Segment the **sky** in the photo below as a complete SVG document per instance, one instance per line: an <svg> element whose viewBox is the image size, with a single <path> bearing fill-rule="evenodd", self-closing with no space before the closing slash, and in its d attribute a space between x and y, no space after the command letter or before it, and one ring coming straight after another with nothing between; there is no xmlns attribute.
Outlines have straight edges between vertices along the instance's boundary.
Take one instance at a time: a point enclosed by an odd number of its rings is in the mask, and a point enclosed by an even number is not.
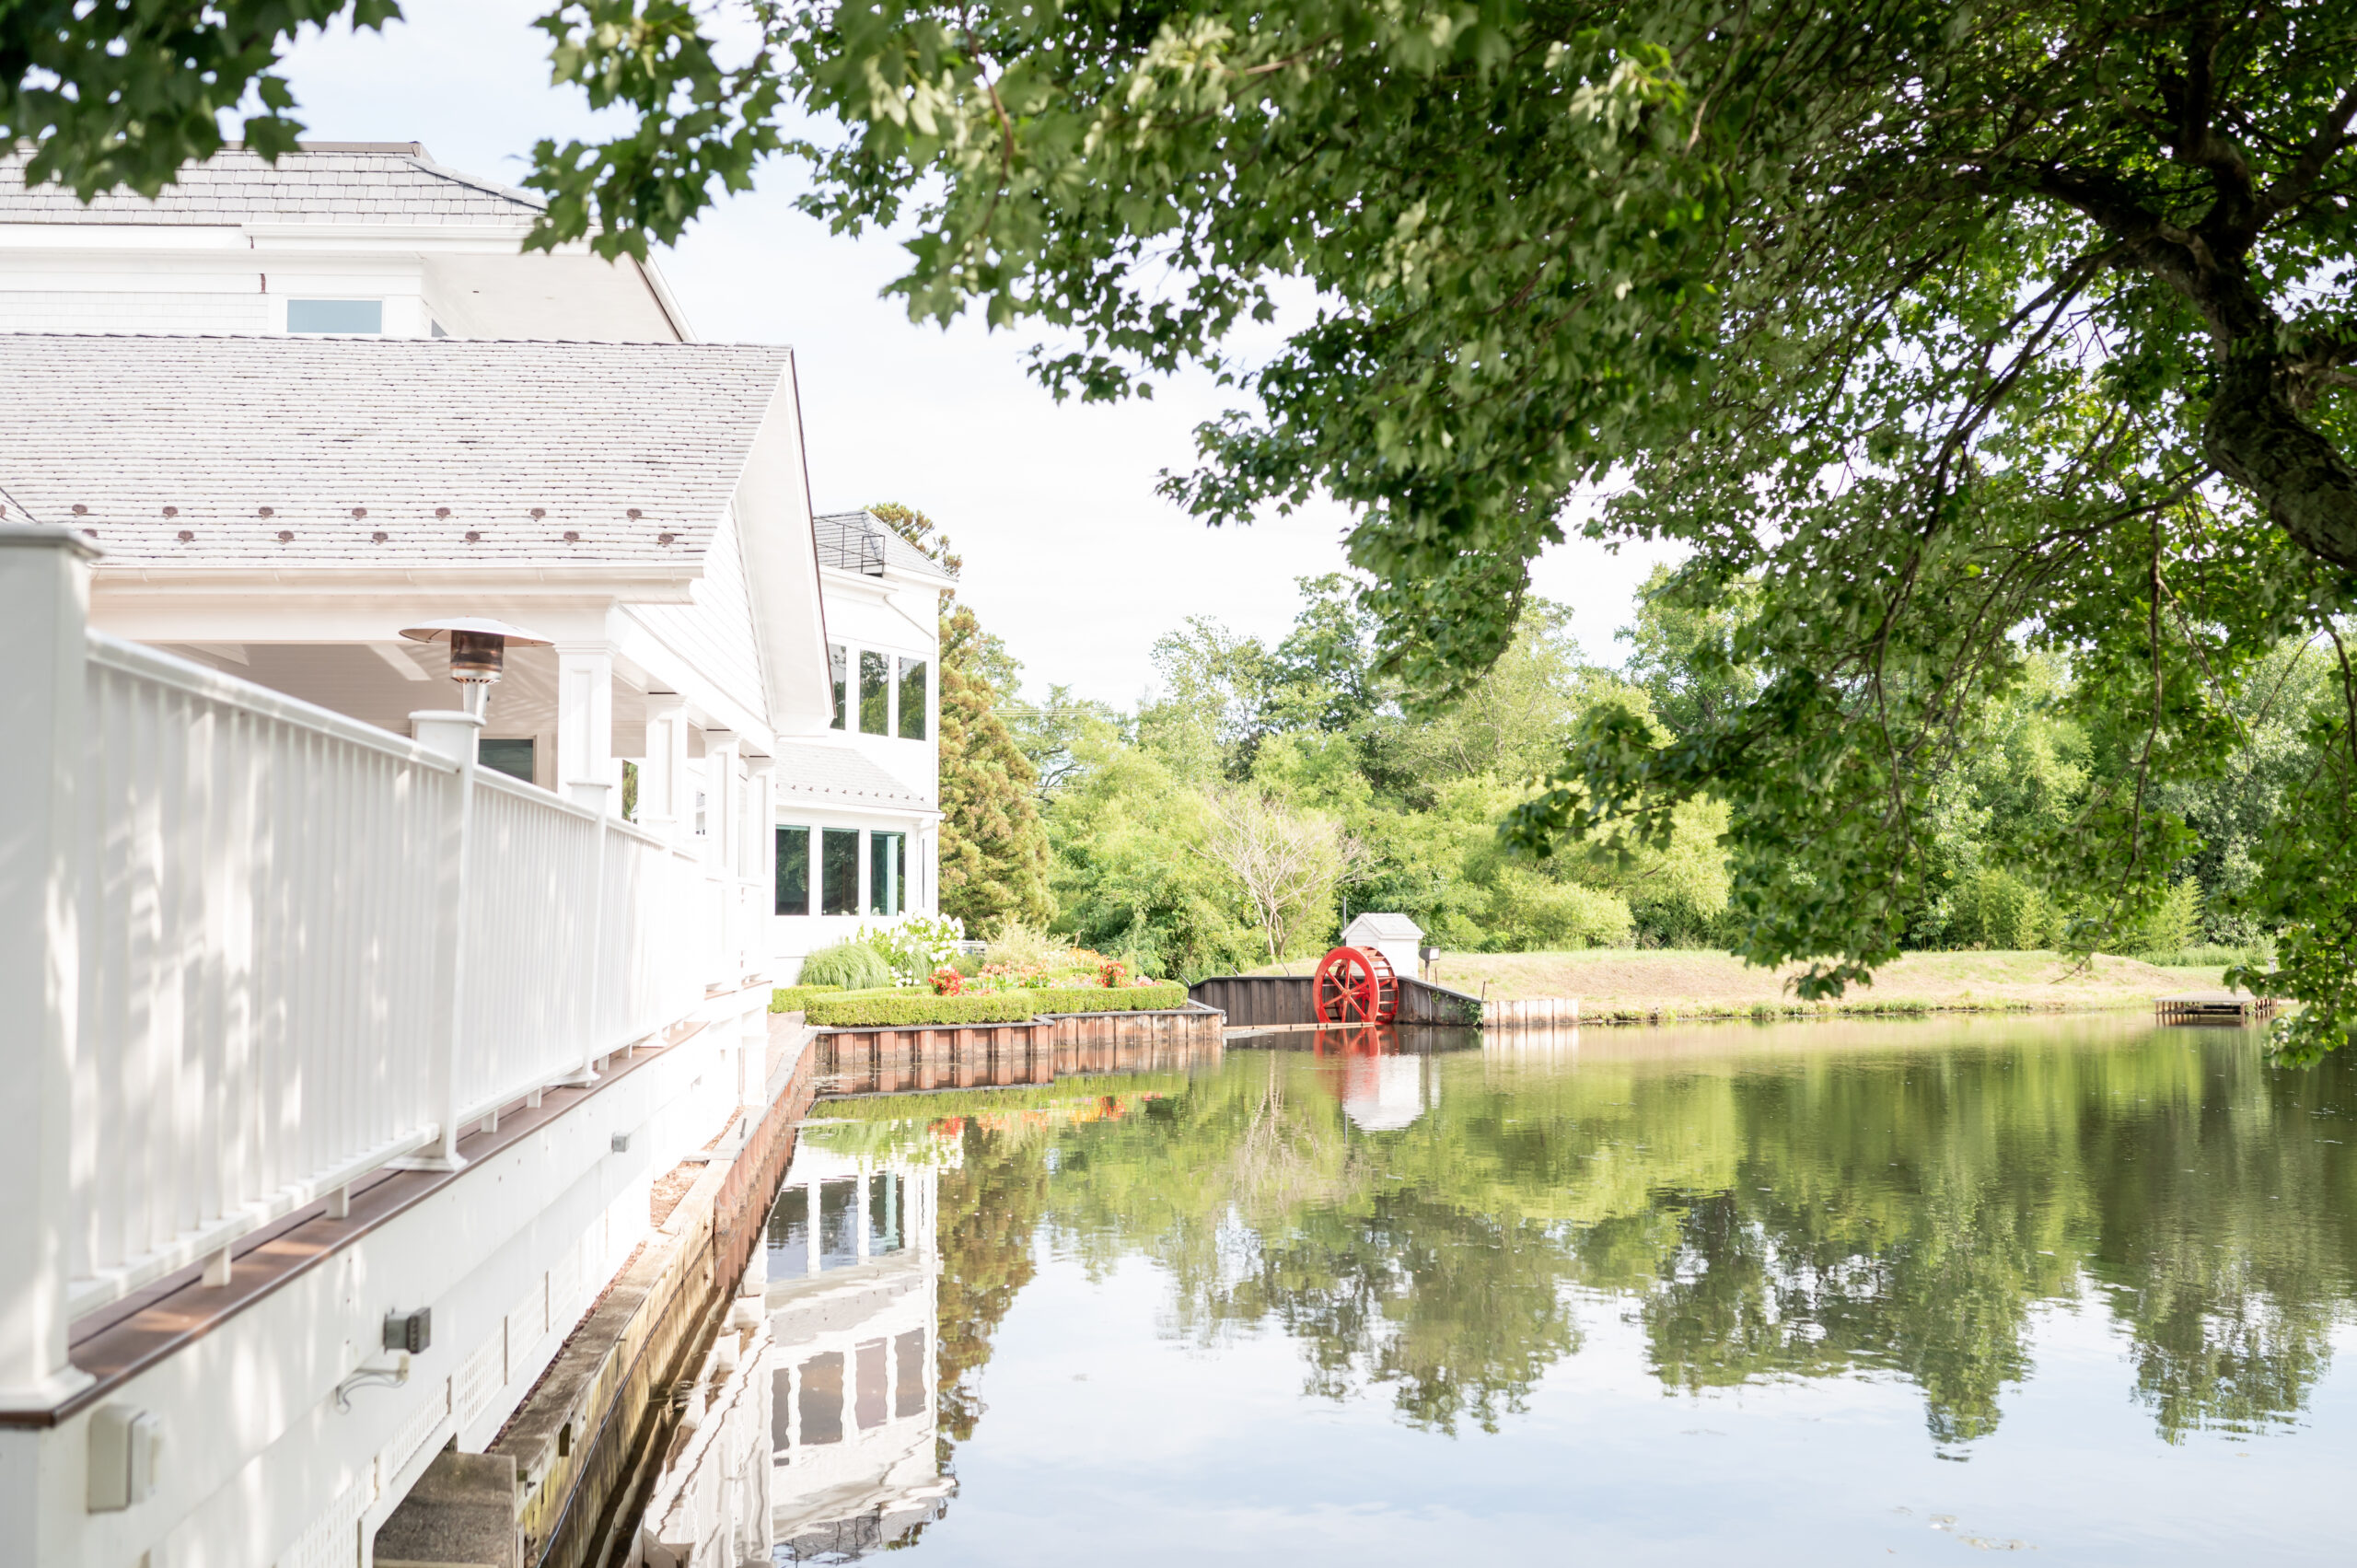
<svg viewBox="0 0 2357 1568"><path fill-rule="evenodd" d="M902 251L891 237L840 238L792 208L797 170L773 162L754 192L727 199L656 261L698 335L706 341L786 343L795 348L815 503L824 512L895 500L923 510L945 528L964 558L962 598L1025 665L1026 696L1039 701L1051 682L1125 708L1153 687L1153 643L1195 615L1273 641L1284 633L1300 602L1295 580L1342 569L1349 514L1330 501L1239 528L1208 528L1155 494L1161 471L1192 467L1192 430L1237 401L1202 374L1161 385L1153 400L1113 406L1057 403L1024 373L1029 336L962 320L949 329L916 325L878 292L902 270ZM378 33L341 29L300 41L286 64L309 140L421 142L445 166L515 184L523 179L537 138L586 135L598 123L576 91L548 87L544 36L529 28L541 0L403 0L410 19ZM1633 544L1620 554L1575 538L1536 564L1536 591L1573 606L1574 630L1590 659L1618 663L1625 651L1611 634L1630 619L1631 592L1662 555Z"/></svg>

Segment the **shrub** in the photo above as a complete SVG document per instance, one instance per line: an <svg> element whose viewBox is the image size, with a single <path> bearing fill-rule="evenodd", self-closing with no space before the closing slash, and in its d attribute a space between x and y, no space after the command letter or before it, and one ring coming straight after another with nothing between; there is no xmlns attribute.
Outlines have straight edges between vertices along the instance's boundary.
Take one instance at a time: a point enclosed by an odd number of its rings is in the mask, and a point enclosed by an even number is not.
<svg viewBox="0 0 2357 1568"><path fill-rule="evenodd" d="M853 938L820 949L805 958L797 981L803 986L824 986L848 990L892 987L896 978L888 961L879 950L867 941Z"/></svg>
<svg viewBox="0 0 2357 1568"><path fill-rule="evenodd" d="M769 1008L772 1013L785 1013L805 1008L809 1001L817 997L841 995L842 988L831 985L799 984L774 989Z"/></svg>
<svg viewBox="0 0 2357 1568"><path fill-rule="evenodd" d="M1090 1012L1169 1010L1186 1005L1188 989L1176 981L1118 987L1058 987L1028 993L1039 1013L1051 1014Z"/></svg>
<svg viewBox="0 0 2357 1568"><path fill-rule="evenodd" d="M984 958L989 964L1020 968L1049 965L1065 960L1071 950L1070 944L1011 917L989 942Z"/></svg>
<svg viewBox="0 0 2357 1568"><path fill-rule="evenodd" d="M868 994L843 994L810 1000L806 1010L807 1022L827 1028L894 1027L1025 1021L1043 1014L1171 1009L1185 1005L1186 987L1171 982L1111 990L1097 987L1023 989L1004 993L942 995L912 992Z"/></svg>
<svg viewBox="0 0 2357 1568"><path fill-rule="evenodd" d="M2182 951L2195 945L2201 924L2200 889L2192 877L2177 880L2157 904L2129 935L2123 945L2132 951L2171 953Z"/></svg>
<svg viewBox="0 0 2357 1568"><path fill-rule="evenodd" d="M1980 871L1955 889L1950 938L1956 946L2019 952L2052 947L2060 920L2044 892L2005 871L1991 868Z"/></svg>
<svg viewBox="0 0 2357 1568"><path fill-rule="evenodd" d="M885 994L841 997L813 1001L806 1011L806 1020L812 1025L828 1028L905 1027L923 1025L1026 1021L1037 1014L1033 992L945 996L911 991Z"/></svg>
<svg viewBox="0 0 2357 1568"><path fill-rule="evenodd" d="M949 962L957 956L958 945L963 938L964 929L962 921L907 915L893 924L860 931L856 939L867 943L883 955L900 983L921 984L935 969Z"/></svg>

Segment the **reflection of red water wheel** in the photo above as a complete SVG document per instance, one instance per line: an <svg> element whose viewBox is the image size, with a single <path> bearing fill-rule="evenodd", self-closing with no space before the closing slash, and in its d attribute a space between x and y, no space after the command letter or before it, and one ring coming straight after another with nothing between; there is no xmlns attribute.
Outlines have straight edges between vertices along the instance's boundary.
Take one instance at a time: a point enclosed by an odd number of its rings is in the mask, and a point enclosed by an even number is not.
<svg viewBox="0 0 2357 1568"><path fill-rule="evenodd" d="M1395 1018L1398 1005L1398 984L1393 971L1379 949L1341 947L1331 950L1318 965L1314 983L1315 1013L1319 1023L1389 1023Z"/></svg>

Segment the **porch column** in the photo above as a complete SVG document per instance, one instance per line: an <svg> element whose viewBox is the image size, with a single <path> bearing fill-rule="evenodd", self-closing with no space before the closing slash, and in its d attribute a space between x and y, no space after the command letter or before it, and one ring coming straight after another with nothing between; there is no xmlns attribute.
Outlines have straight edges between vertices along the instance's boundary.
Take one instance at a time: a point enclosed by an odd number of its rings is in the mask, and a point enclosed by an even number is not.
<svg viewBox="0 0 2357 1568"><path fill-rule="evenodd" d="M715 874L732 880L737 877L742 828L736 818L741 798L737 774L742 741L737 733L720 729L705 730L706 818L708 826L707 867Z"/></svg>
<svg viewBox="0 0 2357 1568"><path fill-rule="evenodd" d="M776 813L774 804L775 758L755 755L746 759L748 801L744 814L747 829L745 865L749 886L750 921L747 970L761 978L772 975L776 946L773 922L776 906ZM761 1087L757 1072L751 1092L757 1098ZM760 1016L766 1040L766 1014Z"/></svg>
<svg viewBox="0 0 2357 1568"><path fill-rule="evenodd" d="M559 792L579 804L605 813L619 811L619 800L611 797L613 653L609 644L558 645L557 783Z"/></svg>
<svg viewBox="0 0 2357 1568"><path fill-rule="evenodd" d="M71 1074L77 1036L80 979L76 797L83 749L88 564L100 552L87 538L67 528L13 524L0 530L0 723L17 765L9 823L0 834L0 1070L10 1088L0 1106L0 1409L43 1409L93 1381L67 1359L67 1231L71 1217ZM6 1529L10 1538L30 1540L31 1520L19 1520ZM23 1484L9 1494L29 1499L34 1488Z"/></svg>
<svg viewBox="0 0 2357 1568"><path fill-rule="evenodd" d="M684 697L675 692L653 691L645 697L646 724L645 758L640 783L639 804L641 825L666 842L679 843L689 828L683 793L687 757L687 729Z"/></svg>
<svg viewBox="0 0 2357 1568"><path fill-rule="evenodd" d="M744 860L745 876L764 887L766 895L757 902L764 914L774 912L775 807L773 784L776 766L775 759L766 756L748 756L745 761L747 799L743 815L748 832Z"/></svg>

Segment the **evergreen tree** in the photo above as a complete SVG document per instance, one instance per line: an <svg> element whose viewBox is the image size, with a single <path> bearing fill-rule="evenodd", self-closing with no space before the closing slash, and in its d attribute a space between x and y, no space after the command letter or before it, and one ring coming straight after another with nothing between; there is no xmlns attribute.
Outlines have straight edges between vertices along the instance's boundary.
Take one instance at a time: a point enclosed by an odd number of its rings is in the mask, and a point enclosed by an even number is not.
<svg viewBox="0 0 2357 1568"><path fill-rule="evenodd" d="M996 711L1002 682L1011 688L1019 668L998 637L984 632L970 607L957 604L954 587L943 589L940 609L939 804L945 817L940 828L939 912L963 920L970 933L995 930L1010 919L1044 925L1055 912L1048 880L1049 846L1034 794L1037 773ZM954 575L963 563L946 534L924 514L897 503L871 505L868 512Z"/></svg>

